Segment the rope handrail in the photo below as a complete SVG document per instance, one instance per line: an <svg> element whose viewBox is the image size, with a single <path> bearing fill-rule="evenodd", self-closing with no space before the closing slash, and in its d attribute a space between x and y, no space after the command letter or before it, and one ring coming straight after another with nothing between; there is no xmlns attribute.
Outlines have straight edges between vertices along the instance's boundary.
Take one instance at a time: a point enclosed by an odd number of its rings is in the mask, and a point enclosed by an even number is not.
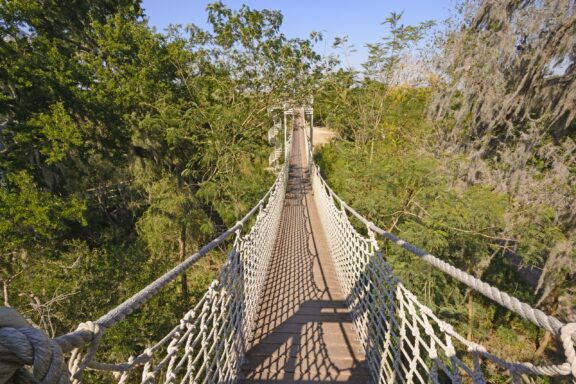
<svg viewBox="0 0 576 384"><path fill-rule="evenodd" d="M398 329L400 333L405 332L406 326L402 308L399 315L397 305L407 307L414 321L423 325L426 335L433 337L429 322L437 323L448 338L454 338L467 347L476 366L472 369L455 357L451 343L446 344L446 356L451 358L454 369L466 371L477 382L484 382L484 376L480 369L479 355L508 370L512 375L514 382L518 382L521 374L556 376L570 375L576 384L576 323L565 323L535 308L432 255L424 250L377 226L350 206L333 191L321 175L319 166L315 164L310 141L306 140L309 165L315 198L324 211L321 217L331 239L331 249L337 265L342 269L340 278L343 290L352 297L349 304L352 308L361 306L358 316L361 320L355 321L369 357L372 353L376 355L371 362L374 375L382 379L382 367L387 351L371 350L375 345L384 344L391 348L390 327ZM416 297L398 281L381 254L375 235L379 235L419 257L434 267L541 328L550 332L562 342L566 362L557 365L539 366L523 362L507 362L488 352L481 346L464 339L448 324L436 317L429 308L419 303ZM417 364L413 361L410 366L410 373L397 371L396 360L384 382L394 381L397 375L410 377ZM370 239L357 233L347 215L355 217L365 226ZM434 358L433 369L440 367L455 382L460 382L460 377ZM439 345L438 339L430 345L421 339L416 345L429 350L431 357L436 354L434 344ZM367 320L366 316L374 318L373 314L366 314L361 312L389 312L389 319ZM371 292L372 288L385 297L389 290L397 291L398 296L386 299ZM410 329L419 339L419 326ZM385 280L385 289L374 282L379 280ZM350 260L351 254L362 259L357 261ZM382 321L388 323L386 332L382 328ZM377 329L388 336L378 335ZM408 351L394 351L403 355ZM434 383L437 379L429 372ZM401 341L403 337L396 335L397 339ZM415 361L421 359L415 355Z"/></svg>
<svg viewBox="0 0 576 384"><path fill-rule="evenodd" d="M538 309L533 308L528 304L523 302L501 290L488 284L468 273L457 268L422 249L379 227L352 208L335 193L328 185L320 174L319 167L316 165L316 172L322 184L327 190L332 198L336 200L340 206L351 214L366 226L366 228L386 238L420 258L441 271L456 279L465 285L528 320L534 324L551 332L555 335L559 336L562 328L565 324L553 316L549 315Z"/></svg>
<svg viewBox="0 0 576 384"><path fill-rule="evenodd" d="M495 302L516 313L532 323L549 331L559 337L562 328L567 325L553 316L549 315L538 309L532 308L529 304L522 302L516 298L486 283L470 274L455 267L420 248L377 226L371 221L364 217L337 195L324 179L321 175L319 166L313 163L313 156L309 155L314 169L315 175L326 189L331 197L335 199L342 208L347 211L364 224L369 231L373 231L400 246L415 255L418 256L433 266Z"/></svg>
<svg viewBox="0 0 576 384"><path fill-rule="evenodd" d="M192 255L170 270L110 311L93 322L101 329L107 329L113 326L142 305L168 284L175 280L180 275L185 272L205 255L222 243L231 235L234 234L243 227L258 210L264 205L283 176L283 171L261 200L240 220L234 225L205 245ZM58 337L54 339L61 347L64 352L68 352L73 349L81 347L84 343L90 342L93 338L93 333L85 329L80 329Z"/></svg>
<svg viewBox="0 0 576 384"><path fill-rule="evenodd" d="M285 194L289 164L285 163L280 170L273 184L257 204L234 225L148 285L96 320L81 323L75 331L51 339L42 331L31 326L15 311L9 308L0 308L0 382L28 382L72 384L81 384L83 372L88 368L101 371L114 372L119 383L125 383L130 377L134 377L134 368L143 366L142 383L152 382L165 369L167 382L172 382L184 365L186 369L185 376L194 378L209 377L217 381L221 378L237 377L246 346L246 341L250 336L259 295L277 232ZM101 339L105 331L139 308L158 292L194 265L205 255L229 239L234 234L235 240L227 260L220 273L197 304L185 314L178 325L158 342L127 362L118 364L93 361ZM227 353L213 356L208 350L209 343L217 343L219 350ZM153 357L162 349L166 355L158 361ZM254 216L255 220L248 231L242 231ZM34 366L31 372L24 366ZM70 353L68 358L63 353ZM290 152L289 145L285 151Z"/></svg>

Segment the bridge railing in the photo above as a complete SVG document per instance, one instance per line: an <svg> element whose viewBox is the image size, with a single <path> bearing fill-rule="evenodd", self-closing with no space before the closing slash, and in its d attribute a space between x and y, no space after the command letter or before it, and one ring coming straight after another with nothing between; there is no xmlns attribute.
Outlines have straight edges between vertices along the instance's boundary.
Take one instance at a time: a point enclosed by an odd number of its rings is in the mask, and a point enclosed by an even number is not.
<svg viewBox="0 0 576 384"><path fill-rule="evenodd" d="M363 344L372 374L378 383L424 383L463 382L485 383L497 376L508 374L515 383L520 383L523 375L562 377L576 384L576 361L574 343L576 336L576 323L565 324L539 310L453 266L383 229L379 228L348 205L327 185L314 161L310 141L306 139L309 166L314 196L336 268L340 285L347 298L359 338ZM470 288L523 317L539 327L548 330L560 340L564 350L564 362L556 365L538 366L528 362L510 362L489 352L482 346L468 340L454 330L452 326L436 316L431 309L421 303L402 283L395 275L383 256L376 240L378 235L416 255L431 265L458 280ZM369 236L361 235L350 222L349 216L354 217L364 225Z"/></svg>
<svg viewBox="0 0 576 384"><path fill-rule="evenodd" d="M236 381L254 324L260 297L280 222L289 170L287 162L282 168L273 185L257 205L233 226L145 288L97 320L81 324L76 331L50 340L41 330L31 327L16 313L6 309L0 311L0 382L26 383L30 382L49 383L82 383L85 370L111 372L119 383L172 383L179 382L202 383L228 383ZM106 330L121 321L180 275L184 273L209 252L233 237L233 244L224 267L195 307L186 313L177 325L162 339L125 363L102 363L95 360L99 345ZM32 366L31 372L24 366Z"/></svg>

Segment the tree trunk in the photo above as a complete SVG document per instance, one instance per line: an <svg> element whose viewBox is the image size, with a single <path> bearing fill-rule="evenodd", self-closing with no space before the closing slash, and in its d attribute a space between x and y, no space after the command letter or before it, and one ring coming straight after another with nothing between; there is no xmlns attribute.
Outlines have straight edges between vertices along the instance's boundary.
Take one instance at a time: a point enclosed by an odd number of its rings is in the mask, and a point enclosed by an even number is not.
<svg viewBox="0 0 576 384"><path fill-rule="evenodd" d="M473 332L474 312L474 308L473 295L471 291L468 291L468 303L467 307L468 315L468 327L467 340L472 340Z"/></svg>
<svg viewBox="0 0 576 384"><path fill-rule="evenodd" d="M9 300L8 290L10 282L7 280L3 280L3 292L4 306L6 307L10 307Z"/></svg>
<svg viewBox="0 0 576 384"><path fill-rule="evenodd" d="M186 224L182 224L180 233L179 242L179 258L180 262L184 261L186 257ZM183 299L186 300L188 297L188 291L187 274L185 271L181 276L181 291Z"/></svg>
<svg viewBox="0 0 576 384"><path fill-rule="evenodd" d="M535 357L539 357L543 355L547 347L552 340L552 336L549 331L545 331L544 335L538 344L538 348L535 352ZM551 315L555 315L557 313L559 305L559 300L560 294L558 289L557 289L551 294L552 298L550 307L551 307L549 311Z"/></svg>
<svg viewBox="0 0 576 384"><path fill-rule="evenodd" d="M545 351L552 338L552 336L550 332L549 331L545 331L543 338L540 340L539 345L536 351L535 352L535 356L537 357L541 357Z"/></svg>

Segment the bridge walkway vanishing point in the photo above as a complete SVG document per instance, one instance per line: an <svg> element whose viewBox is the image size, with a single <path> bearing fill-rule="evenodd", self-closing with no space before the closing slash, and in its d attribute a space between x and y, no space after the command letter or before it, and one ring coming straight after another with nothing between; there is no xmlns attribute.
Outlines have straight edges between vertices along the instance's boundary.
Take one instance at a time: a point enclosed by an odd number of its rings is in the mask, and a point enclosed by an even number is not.
<svg viewBox="0 0 576 384"><path fill-rule="evenodd" d="M366 365L363 349L357 338L344 297L339 287L336 274L312 192L306 162L306 149L303 129L295 129L293 136L290 170L279 232L273 251L266 283L263 291L253 338L250 342L243 367L244 383L269 382L293 382L366 383L371 381L370 373Z"/></svg>
<svg viewBox="0 0 576 384"><path fill-rule="evenodd" d="M0 307L0 383L82 384L84 375L90 375L90 382L102 382L103 376L120 384L140 383L144 384L287 383L310 383L447 384L507 382L517 384L532 382L529 376L549 376L554 383L576 383L576 323L564 323L378 227L340 199L322 177L311 156L311 142L305 138L301 108L299 121L284 149L289 161L280 168L275 182L258 203L238 222L150 284L96 320L80 323L75 331L52 338L29 324L15 310ZM557 356L546 365L511 361L464 337L407 289L395 275L381 250L379 239L407 250L427 264L553 335L558 342ZM128 357L110 356L107 344L117 342L116 338L105 338L106 331L122 321L217 247L229 250L226 262L205 293L160 340L141 346ZM360 232L350 221L351 216L365 227Z"/></svg>

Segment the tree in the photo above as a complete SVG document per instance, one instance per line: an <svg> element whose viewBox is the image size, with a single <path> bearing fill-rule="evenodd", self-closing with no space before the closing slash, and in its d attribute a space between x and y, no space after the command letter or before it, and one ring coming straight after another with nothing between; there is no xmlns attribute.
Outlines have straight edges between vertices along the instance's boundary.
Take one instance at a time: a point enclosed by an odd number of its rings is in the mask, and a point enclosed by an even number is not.
<svg viewBox="0 0 576 384"><path fill-rule="evenodd" d="M487 183L497 190L510 194L512 203L508 211L507 236L516 239L512 251L527 265L543 269L535 289L540 297L538 301L548 312L569 315L571 304L558 305L574 285L576 266L575 238L576 176L574 165L576 98L575 64L576 20L572 2L563 0L542 2L534 1L464 1L461 6L460 22L448 32L439 62L444 81L439 80L429 114L436 119L439 130L438 138L447 153L465 155L467 159L463 164L465 181L470 184Z"/></svg>
<svg viewBox="0 0 576 384"><path fill-rule="evenodd" d="M6 185L0 188L0 235L2 239L0 246L0 279L3 283L4 305L9 307L9 288L13 280L19 275L26 272L38 258L48 258L53 257L56 250L53 244L62 240L67 228L67 223L71 221L84 222L83 214L85 209L84 203L74 197L68 198L60 198L37 188L29 174L24 171L6 175Z"/></svg>
<svg viewBox="0 0 576 384"><path fill-rule="evenodd" d="M63 5L55 1L0 1L0 214L0 279L4 286L4 302L23 311L33 306L32 321L51 328L50 333L62 333L118 304L207 241L215 233L233 224L257 202L275 178L266 168L269 149L265 136L268 126L267 108L286 99L310 95L312 85L320 73L319 58L308 39L289 39L279 32L283 16L277 11L242 8L236 12L217 2L207 7L212 30L206 31L194 26L172 27L166 35L156 33L147 24L138 1L75 1ZM170 287L151 302L154 314L135 313L134 320L109 333L120 344L109 351L111 355L133 353L172 325L170 321L197 300L217 272L226 251L218 249L201 262L201 272L191 271L181 279L180 296Z"/></svg>
<svg viewBox="0 0 576 384"><path fill-rule="evenodd" d="M373 159L375 141L391 135L395 127L386 124L387 106L392 98L402 95L401 86L396 80L398 74L404 70L401 64L401 60L408 50L418 44L435 23L431 21L422 22L414 26L400 24L402 14L393 12L382 24L389 28L389 34L382 38L380 42L368 44L369 54L367 61L363 64L364 72L358 73L352 69L345 70L340 69L326 77L323 82L323 87L318 98L321 109L327 111L325 121L338 131L344 139L352 140L358 147L370 143L370 153L369 162ZM337 38L333 47L341 47L346 52L347 38ZM324 103L329 104L322 109Z"/></svg>

